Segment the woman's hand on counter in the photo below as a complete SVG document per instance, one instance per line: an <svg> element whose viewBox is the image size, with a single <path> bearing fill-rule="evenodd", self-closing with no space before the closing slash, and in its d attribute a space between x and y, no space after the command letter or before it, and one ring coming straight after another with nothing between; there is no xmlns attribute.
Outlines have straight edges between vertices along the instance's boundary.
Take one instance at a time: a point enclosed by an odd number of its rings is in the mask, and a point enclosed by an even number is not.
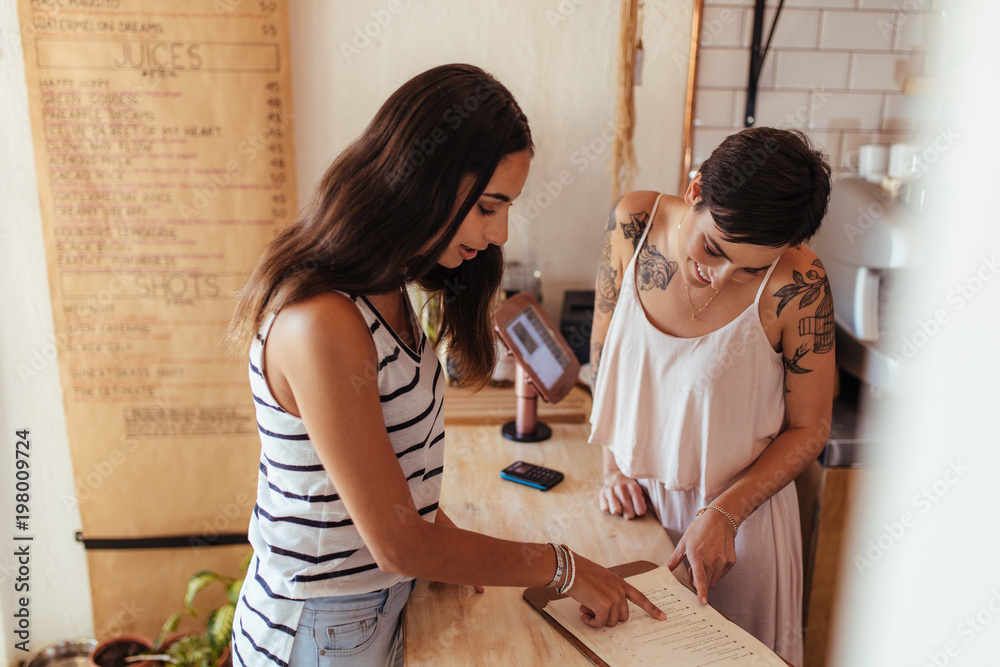
<svg viewBox="0 0 1000 667"><path fill-rule="evenodd" d="M690 577L702 605L708 604L708 591L716 586L721 579L731 570L736 561L735 542L732 525L726 517L717 511L703 513L691 523L677 544L666 565L672 571L687 557Z"/></svg>
<svg viewBox="0 0 1000 667"><path fill-rule="evenodd" d="M593 627L613 626L628 619L629 615L628 603L630 600L658 620L666 620L666 614L652 603L645 595L618 575L574 552L576 571L575 583L567 594L575 600L581 603L580 610L584 617L584 622Z"/></svg>
<svg viewBox="0 0 1000 667"><path fill-rule="evenodd" d="M614 515L621 515L628 520L645 514L647 510L643 489L636 480L625 476L616 469L610 472L606 472L604 476L604 483L599 493L600 509Z"/></svg>

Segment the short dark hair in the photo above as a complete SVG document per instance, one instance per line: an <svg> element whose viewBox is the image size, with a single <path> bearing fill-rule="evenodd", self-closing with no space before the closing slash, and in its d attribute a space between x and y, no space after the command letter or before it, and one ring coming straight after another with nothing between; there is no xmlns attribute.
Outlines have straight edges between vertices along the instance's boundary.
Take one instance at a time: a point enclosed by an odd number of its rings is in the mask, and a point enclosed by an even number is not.
<svg viewBox="0 0 1000 667"><path fill-rule="evenodd" d="M809 240L815 233L825 215L831 187L831 171L824 154L813 147L805 134L796 130L786 130L770 127L752 127L727 137L701 165L700 198L693 207L695 211L708 209L727 241L773 247L794 246Z"/></svg>

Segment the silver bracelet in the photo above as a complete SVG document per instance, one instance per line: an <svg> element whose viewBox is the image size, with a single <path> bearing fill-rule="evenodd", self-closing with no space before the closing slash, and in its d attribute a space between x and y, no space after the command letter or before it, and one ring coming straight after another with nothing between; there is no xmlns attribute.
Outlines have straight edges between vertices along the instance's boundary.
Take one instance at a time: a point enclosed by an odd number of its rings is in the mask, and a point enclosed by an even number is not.
<svg viewBox="0 0 1000 667"><path fill-rule="evenodd" d="M547 543L552 546L556 556L556 568L554 578L546 585L549 587L557 586L557 583L561 578L565 568L565 557L559 546L553 543Z"/></svg>
<svg viewBox="0 0 1000 667"><path fill-rule="evenodd" d="M560 579L560 582L556 584L557 590L562 585L563 585L568 578L570 573L570 554L568 550L564 545L557 544L555 545L561 554L564 566L563 573Z"/></svg>

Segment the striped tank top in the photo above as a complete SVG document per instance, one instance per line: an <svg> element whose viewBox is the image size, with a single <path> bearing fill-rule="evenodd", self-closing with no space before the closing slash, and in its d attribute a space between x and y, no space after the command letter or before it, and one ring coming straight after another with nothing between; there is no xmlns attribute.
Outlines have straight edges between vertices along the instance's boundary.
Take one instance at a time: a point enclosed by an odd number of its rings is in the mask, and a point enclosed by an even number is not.
<svg viewBox="0 0 1000 667"><path fill-rule="evenodd" d="M383 589L413 578L384 572L378 567L347 512L308 435L303 420L279 408L264 379L263 348L275 316L271 314L263 323L250 350L249 374L261 443L256 505L249 526L249 539L255 552L242 587L233 628L233 660L235 665L287 665L303 604L306 598L354 595ZM420 515L427 521L434 521L440 493L443 468L444 432L442 409L444 379L440 365L422 332L416 351L410 350L364 296L351 297L369 326L379 361L368 378L356 378L356 382L377 381L386 429ZM420 332L415 314L407 298L411 323Z"/></svg>

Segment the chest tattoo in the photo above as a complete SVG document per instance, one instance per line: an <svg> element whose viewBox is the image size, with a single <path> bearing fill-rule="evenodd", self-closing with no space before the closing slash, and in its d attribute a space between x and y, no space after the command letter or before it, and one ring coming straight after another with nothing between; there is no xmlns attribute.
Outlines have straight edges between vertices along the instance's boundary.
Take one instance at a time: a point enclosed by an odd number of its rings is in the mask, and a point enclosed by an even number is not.
<svg viewBox="0 0 1000 667"><path fill-rule="evenodd" d="M667 260L653 245L647 243L640 249L637 259L637 278L640 290L649 290L656 289L665 290L677 270L678 266L676 262Z"/></svg>

